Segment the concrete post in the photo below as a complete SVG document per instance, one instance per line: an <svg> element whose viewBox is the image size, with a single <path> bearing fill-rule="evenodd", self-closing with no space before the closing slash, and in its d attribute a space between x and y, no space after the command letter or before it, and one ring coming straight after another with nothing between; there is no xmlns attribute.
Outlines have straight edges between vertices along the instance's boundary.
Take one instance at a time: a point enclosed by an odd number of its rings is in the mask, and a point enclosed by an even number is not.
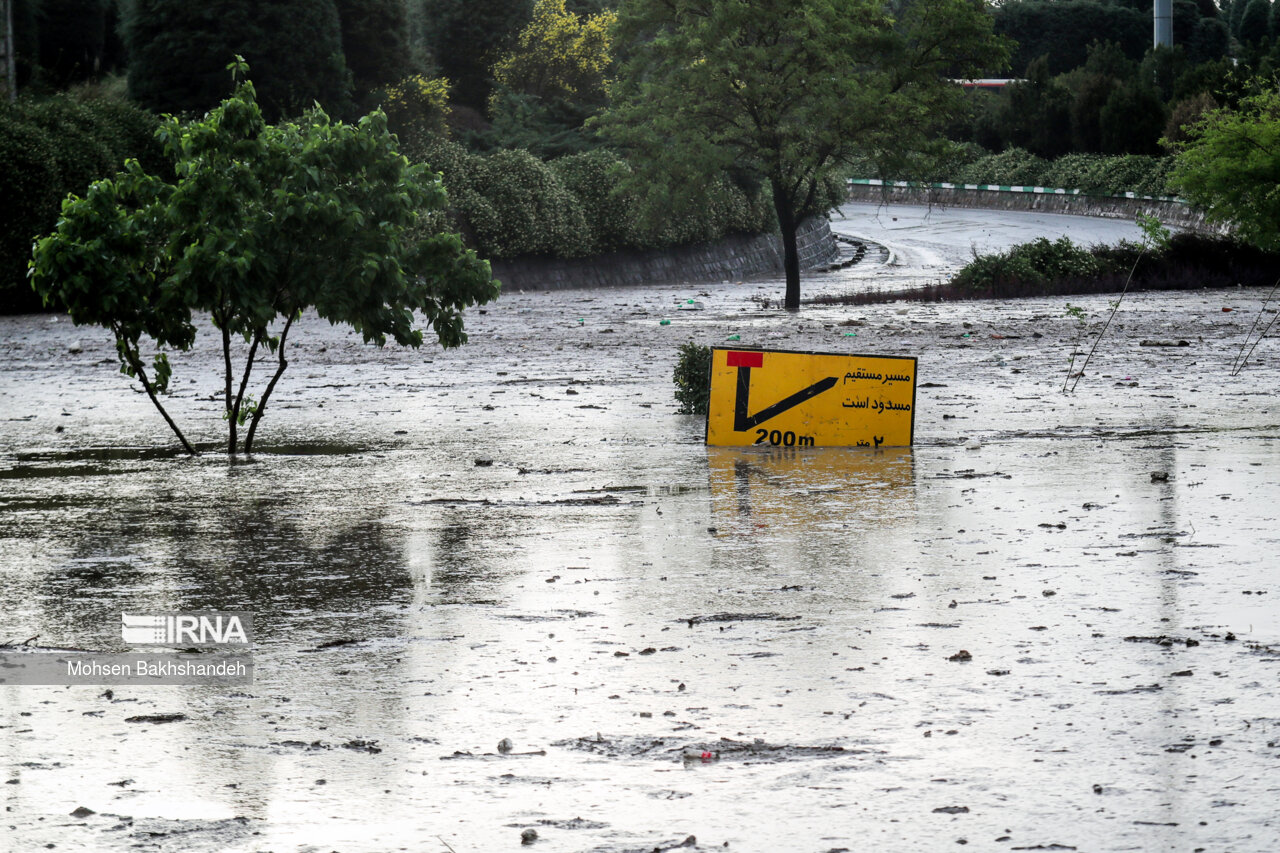
<svg viewBox="0 0 1280 853"><path fill-rule="evenodd" d="M1154 0L1153 14L1154 18L1154 47L1164 47L1169 48L1173 45L1172 22L1172 0Z"/></svg>

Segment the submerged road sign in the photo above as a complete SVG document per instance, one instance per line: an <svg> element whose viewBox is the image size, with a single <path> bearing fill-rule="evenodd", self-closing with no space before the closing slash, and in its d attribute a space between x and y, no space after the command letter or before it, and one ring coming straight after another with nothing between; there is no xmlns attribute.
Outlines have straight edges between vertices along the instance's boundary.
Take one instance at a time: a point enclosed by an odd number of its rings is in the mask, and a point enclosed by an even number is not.
<svg viewBox="0 0 1280 853"><path fill-rule="evenodd" d="M801 352L713 348L706 444L725 446L837 446L882 447L910 446L913 435L916 376L916 358Z"/></svg>

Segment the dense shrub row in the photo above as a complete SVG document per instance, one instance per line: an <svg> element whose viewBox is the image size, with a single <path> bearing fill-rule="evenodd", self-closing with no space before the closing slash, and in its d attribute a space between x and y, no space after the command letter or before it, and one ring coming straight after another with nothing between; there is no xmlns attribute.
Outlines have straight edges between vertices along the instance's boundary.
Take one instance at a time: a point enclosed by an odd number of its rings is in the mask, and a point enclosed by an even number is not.
<svg viewBox="0 0 1280 853"><path fill-rule="evenodd" d="M949 180L959 183L1036 186L1079 190L1093 194L1118 194L1133 192L1141 195L1162 196L1173 195L1168 186L1168 178L1173 166L1173 158L1139 155L1070 154L1051 160L1045 160L1019 148L1010 148L998 154L983 154L956 165Z"/></svg>
<svg viewBox="0 0 1280 853"><path fill-rule="evenodd" d="M1049 281L1067 278L1093 278L1104 272L1111 271L1089 250L1075 245L1065 235L1054 242L1042 237L1028 243L1014 246L1007 252L976 256L951 279L951 284L962 291L980 292L995 291L1013 282L1026 286L1040 286Z"/></svg>
<svg viewBox="0 0 1280 853"><path fill-rule="evenodd" d="M150 171L162 168L161 150L153 135L157 122L152 115L125 102L111 99L78 99L67 95L47 100L0 105L0 197L5 200L0 206L0 314L36 310L41 307L26 282L27 263L35 237L54 228L62 200L69 193L82 194L93 181L114 174L128 157L138 158Z"/></svg>
<svg viewBox="0 0 1280 853"><path fill-rule="evenodd" d="M1246 245L1232 238L1183 232L1172 235L1167 246L1144 251L1141 245L1127 241L1109 246L1078 247L1065 237L1052 242L1043 237L1001 253L979 256L954 275L947 285L956 296L1001 298L1037 294L1110 292L1121 290L1131 271L1133 275L1132 289L1194 289L1203 287L1271 284L1279 256Z"/></svg>
<svg viewBox="0 0 1280 853"><path fill-rule="evenodd" d="M573 258L627 249L641 250L715 239L730 233L755 233L775 228L775 218L767 194L762 190L747 191L725 177L705 188L699 203L683 214L662 208L662 188L639 189L627 181L629 166L613 152L601 149L544 162L523 150L503 150L488 154L474 154L456 143L436 137L420 137L405 144L405 154L442 173L457 227L482 256L495 259L532 255Z"/></svg>
<svg viewBox="0 0 1280 853"><path fill-rule="evenodd" d="M941 302L974 299L1007 299L1027 297L1118 293L1129 282L1130 291L1174 290L1273 285L1280 254L1263 251L1228 237L1181 232L1173 234L1166 247L1145 251L1140 244L1125 242L1110 246L1079 247L1065 238L1053 241L1042 238L993 255L978 256L947 282L911 290L867 292L820 298L811 302L826 304L869 304L897 301Z"/></svg>

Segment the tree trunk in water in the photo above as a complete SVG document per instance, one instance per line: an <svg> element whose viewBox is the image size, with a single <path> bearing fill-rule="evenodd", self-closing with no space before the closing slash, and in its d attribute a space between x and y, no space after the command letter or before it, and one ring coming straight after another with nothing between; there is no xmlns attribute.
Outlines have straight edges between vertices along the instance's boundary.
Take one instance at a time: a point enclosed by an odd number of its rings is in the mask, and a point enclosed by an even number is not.
<svg viewBox="0 0 1280 853"><path fill-rule="evenodd" d="M232 380L233 376L230 347L230 333L223 319L221 327L224 363L225 389L225 407L229 424L229 436L228 453L235 454L237 438L236 431L237 422L232 399Z"/></svg>
<svg viewBox="0 0 1280 853"><path fill-rule="evenodd" d="M150 381L148 380L141 360L133 350L128 348L127 344L122 344L122 351L137 377L143 385L145 391L152 402L181 443L185 451L192 456L198 455L197 451L191 445L160 402ZM117 341L120 337L117 330Z"/></svg>
<svg viewBox="0 0 1280 853"><path fill-rule="evenodd" d="M782 187L774 183L773 190L774 202L780 228L784 251L784 268L786 287L785 291L784 308L789 311L798 311L800 307L800 270L797 243L797 232L798 224L794 209L789 200L785 196Z"/></svg>
<svg viewBox="0 0 1280 853"><path fill-rule="evenodd" d="M263 332L255 332L245 365L238 391L229 408L229 447L228 452L233 455L236 453L236 446L237 426L240 421L240 415L244 402L246 390L253 367L257 349L262 338ZM230 372L230 361L228 356L227 368ZM228 389L230 386L230 375L228 371Z"/></svg>
<svg viewBox="0 0 1280 853"><path fill-rule="evenodd" d="M258 425L267 405L268 400L280 378L288 365L285 355L285 348L288 334L293 321L297 315L293 315L287 320L280 337L277 349L278 366L276 371L266 388L254 411L244 445L244 452L250 455Z"/></svg>

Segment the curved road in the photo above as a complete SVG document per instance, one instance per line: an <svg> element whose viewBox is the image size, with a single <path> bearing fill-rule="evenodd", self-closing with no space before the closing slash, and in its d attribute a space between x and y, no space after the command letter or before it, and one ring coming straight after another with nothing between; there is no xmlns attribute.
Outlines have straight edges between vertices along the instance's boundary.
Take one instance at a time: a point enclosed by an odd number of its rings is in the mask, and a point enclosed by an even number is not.
<svg viewBox="0 0 1280 853"><path fill-rule="evenodd" d="M834 233L885 246L891 253L886 263L876 264L871 254L865 262L830 276L810 276L825 291L833 284L839 289L870 287L893 289L924 285L948 276L977 254L1008 250L1011 246L1043 237L1053 240L1064 235L1080 246L1140 239L1142 232L1133 221L1048 213L932 207L921 205L882 205L850 202L832 215L831 227Z"/></svg>

